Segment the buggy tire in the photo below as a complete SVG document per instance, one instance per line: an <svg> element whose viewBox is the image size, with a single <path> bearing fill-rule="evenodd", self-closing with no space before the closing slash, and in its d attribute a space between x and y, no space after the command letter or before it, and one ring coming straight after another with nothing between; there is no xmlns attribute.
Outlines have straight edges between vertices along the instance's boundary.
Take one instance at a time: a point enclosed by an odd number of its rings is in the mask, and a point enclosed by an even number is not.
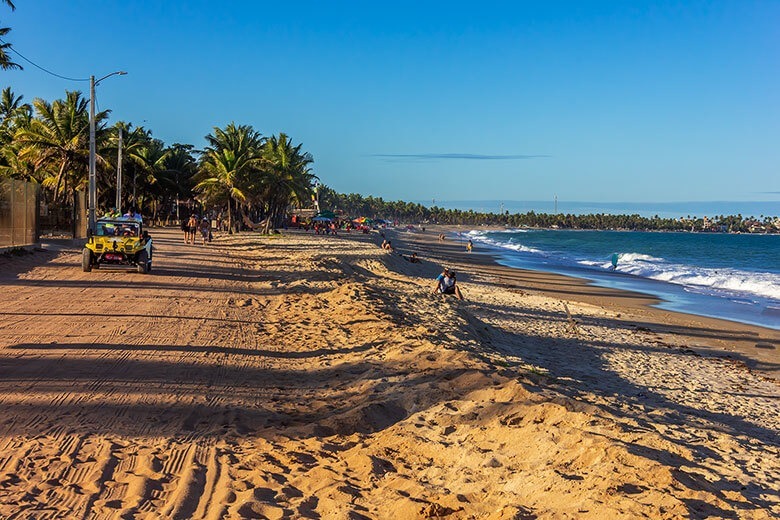
<svg viewBox="0 0 780 520"><path fill-rule="evenodd" d="M149 267L148 254L146 250L142 250L142 251L138 253L137 262L137 268L138 272L144 274L148 273Z"/></svg>
<svg viewBox="0 0 780 520"><path fill-rule="evenodd" d="M82 253L82 268L83 272L91 272L92 268L92 261L93 255L91 250L85 247Z"/></svg>

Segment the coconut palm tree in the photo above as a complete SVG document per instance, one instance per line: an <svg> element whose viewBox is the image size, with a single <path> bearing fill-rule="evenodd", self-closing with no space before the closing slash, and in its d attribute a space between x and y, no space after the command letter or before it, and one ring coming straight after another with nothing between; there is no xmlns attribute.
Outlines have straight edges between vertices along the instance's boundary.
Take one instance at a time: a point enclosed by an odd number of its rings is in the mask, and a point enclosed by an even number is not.
<svg viewBox="0 0 780 520"><path fill-rule="evenodd" d="M26 153L17 143L8 143L0 147L0 179L7 178L14 178L26 181L39 183L48 176L45 172L40 169L34 158L34 154Z"/></svg>
<svg viewBox="0 0 780 520"><path fill-rule="evenodd" d="M313 161L312 154L301 152L302 144L294 146L291 139L285 133L280 133L278 137L274 135L268 139L263 147L263 175L259 178L262 197L264 203L267 216L265 232L269 232L272 223L277 223L289 205L296 203L300 205L309 201L313 192L313 183L316 178L309 166Z"/></svg>
<svg viewBox="0 0 780 520"><path fill-rule="evenodd" d="M53 190L55 202L61 194L67 192L68 185L74 189L78 186L86 183L89 157L89 126L88 103L79 91L66 92L66 98L49 103L39 98L33 101L36 117L30 120L28 125L17 130L15 138L19 145L36 155L36 164L41 168L56 172L53 177L45 180L43 185ZM106 135L102 123L107 118L110 111L106 110L96 114L96 142L102 142Z"/></svg>
<svg viewBox="0 0 780 520"><path fill-rule="evenodd" d="M22 104L23 95L16 96L13 92L10 87L5 87L0 94L0 117L4 122L19 115L20 111L29 112L33 109L29 104Z"/></svg>
<svg viewBox="0 0 780 520"><path fill-rule="evenodd" d="M258 174L262 160L260 147L263 141L261 134L248 125L238 125L231 123L224 129L214 127L214 133L206 136L208 145L202 152L195 190L199 192L201 201L212 201L226 196L228 209L228 227L232 231L232 217L233 211L231 200L241 205L248 200L249 190Z"/></svg>
<svg viewBox="0 0 780 520"><path fill-rule="evenodd" d="M22 96L16 96L9 86L0 92L0 177L12 177L30 180L36 180L34 174L36 169L29 157L20 157L23 150L19 144L14 142L15 133L20 128L28 125L32 117L32 107L28 104L22 104Z"/></svg>
<svg viewBox="0 0 780 520"><path fill-rule="evenodd" d="M10 51L12 47L11 43L3 42L0 45L0 69L6 70L15 69L24 69L20 65L12 61L8 55L8 51ZM12 29L6 27L4 28L0 28L0 39L5 37Z"/></svg>
<svg viewBox="0 0 780 520"><path fill-rule="evenodd" d="M168 174L168 181L171 188L171 193L177 201L183 199L189 198L191 195L192 178L197 172L197 164L193 156L193 146L176 143L170 147L165 162L165 169Z"/></svg>
<svg viewBox="0 0 780 520"><path fill-rule="evenodd" d="M134 127L131 123L120 121L115 124L109 133L110 137L106 142L106 146L100 151L101 155L106 158L111 170L115 171L117 167L116 161L118 157L118 138L119 130L122 129L123 175L123 191L125 200L130 199L138 177L143 175L144 162L142 158L137 157L138 152L148 145L152 138L151 132L143 127ZM115 189L112 183L110 188Z"/></svg>
<svg viewBox="0 0 780 520"><path fill-rule="evenodd" d="M141 175L136 181L139 189L143 195L139 200L134 202L140 212L143 208L144 204L149 203L153 218L156 219L160 203L163 197L164 187L161 180L166 171L165 162L169 152L162 141L158 139L151 139L146 145L139 148L133 152L132 157L139 167Z"/></svg>

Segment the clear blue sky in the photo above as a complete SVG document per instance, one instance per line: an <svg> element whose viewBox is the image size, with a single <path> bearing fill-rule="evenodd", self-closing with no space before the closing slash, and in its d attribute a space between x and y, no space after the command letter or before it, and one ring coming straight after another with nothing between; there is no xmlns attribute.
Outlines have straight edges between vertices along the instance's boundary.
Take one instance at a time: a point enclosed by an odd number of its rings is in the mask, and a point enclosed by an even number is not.
<svg viewBox="0 0 780 520"><path fill-rule="evenodd" d="M549 200L612 201L780 200L780 1L675 2L277 2L16 0L16 12L0 5L0 24L13 29L5 39L29 59L62 75L80 78L126 69L128 76L109 78L98 86L98 107L112 110L112 121L123 120L148 127L160 140L204 145L204 135L232 121L251 125L266 135L284 131L315 156L314 172L334 190L408 200ZM18 58L25 71L1 71L3 82L27 100L62 98L66 89L88 91L88 84L57 80Z"/></svg>

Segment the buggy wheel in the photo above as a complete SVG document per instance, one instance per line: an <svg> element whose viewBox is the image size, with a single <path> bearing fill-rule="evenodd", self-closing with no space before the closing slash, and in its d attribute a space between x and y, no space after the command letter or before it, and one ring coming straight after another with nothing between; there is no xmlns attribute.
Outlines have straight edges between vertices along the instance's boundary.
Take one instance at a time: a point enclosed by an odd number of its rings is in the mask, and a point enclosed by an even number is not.
<svg viewBox="0 0 780 520"><path fill-rule="evenodd" d="M149 261L148 260L148 254L146 250L142 250L142 251L138 253L137 262L137 268L138 272L144 274L148 272Z"/></svg>
<svg viewBox="0 0 780 520"><path fill-rule="evenodd" d="M91 250L85 247L82 253L82 266L83 272L90 272L92 268L92 259L93 255Z"/></svg>

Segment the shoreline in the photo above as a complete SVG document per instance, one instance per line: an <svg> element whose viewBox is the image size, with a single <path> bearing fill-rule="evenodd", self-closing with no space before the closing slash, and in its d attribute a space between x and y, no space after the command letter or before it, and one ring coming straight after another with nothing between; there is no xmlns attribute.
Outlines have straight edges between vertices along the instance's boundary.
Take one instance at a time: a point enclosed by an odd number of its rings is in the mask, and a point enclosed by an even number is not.
<svg viewBox="0 0 780 520"><path fill-rule="evenodd" d="M468 254L463 245L450 239L440 242L437 237L439 233L463 232L460 226L426 226L426 231L409 233L396 229L388 229L398 252L405 254L415 252L422 258L440 264L454 266L459 272L460 285L467 290L469 282L485 282L533 294L541 294L564 301L571 301L595 306L613 313L614 319L624 324L633 324L639 330L650 331L660 335L675 334L685 336L691 348L701 355L717 356L735 359L744 363L748 368L776 381L780 381L780 331L757 325L654 307L663 300L649 294L599 286L585 279L551 272L505 266L499 263L497 255L488 250L478 250Z"/></svg>

